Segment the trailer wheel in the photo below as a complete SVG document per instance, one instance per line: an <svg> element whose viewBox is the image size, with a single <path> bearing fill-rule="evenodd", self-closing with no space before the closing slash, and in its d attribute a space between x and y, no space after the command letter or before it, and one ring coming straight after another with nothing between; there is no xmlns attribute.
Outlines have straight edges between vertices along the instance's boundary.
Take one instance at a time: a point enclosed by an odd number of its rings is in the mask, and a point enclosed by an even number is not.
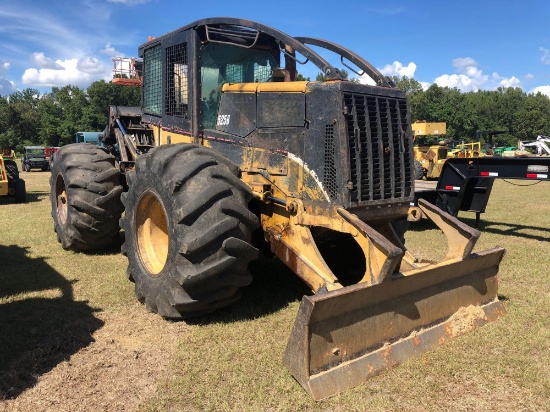
<svg viewBox="0 0 550 412"><path fill-rule="evenodd" d="M52 212L54 223L54 229L63 248L78 251L85 251L98 250L112 245L118 237L119 229L118 223L123 209L120 199L120 195L123 189L120 183L120 171L115 166L115 158L100 147L89 144L71 144L60 149L56 157L56 161L52 166L50 180Z"/></svg>
<svg viewBox="0 0 550 412"><path fill-rule="evenodd" d="M178 319L201 315L232 303L240 297L240 288L251 283L251 276L248 271L248 263L258 257L258 250L251 245L252 231L259 226L258 218L246 207L251 198L250 190L238 177L238 168L210 149L188 144L161 146L138 158L135 176L132 172L129 191L122 196L126 212L121 224L126 234L122 252L128 257L128 277L135 282L136 298L146 305L147 309L169 319Z"/></svg>

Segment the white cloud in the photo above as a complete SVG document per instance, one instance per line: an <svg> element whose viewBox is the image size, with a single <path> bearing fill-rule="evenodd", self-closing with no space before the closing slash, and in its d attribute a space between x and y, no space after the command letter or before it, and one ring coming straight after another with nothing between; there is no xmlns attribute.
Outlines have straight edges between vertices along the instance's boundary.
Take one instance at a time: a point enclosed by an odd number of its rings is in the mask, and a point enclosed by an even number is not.
<svg viewBox="0 0 550 412"><path fill-rule="evenodd" d="M401 77L406 76L409 78L413 78L417 67L414 62L410 62L407 66L403 66L403 64L398 61L394 61L392 65L387 64L384 68L380 69L380 72L386 76L397 76Z"/></svg>
<svg viewBox="0 0 550 412"><path fill-rule="evenodd" d="M0 78L4 77L8 72L11 66L9 62L5 62L0 65Z"/></svg>
<svg viewBox="0 0 550 412"><path fill-rule="evenodd" d="M432 85L428 82L419 82L421 85L424 91L425 91Z"/></svg>
<svg viewBox="0 0 550 412"><path fill-rule="evenodd" d="M510 77L512 78L503 78L499 83L499 85L506 88L511 87L519 87L521 83L519 79L518 79L514 76Z"/></svg>
<svg viewBox="0 0 550 412"><path fill-rule="evenodd" d="M508 78L501 76L495 72L490 75L485 74L478 66L480 65L471 57L455 58L451 63L458 73L452 74L444 74L436 78L433 82L443 87L457 88L463 92L476 91L480 89L495 89L498 87L520 87L521 81L514 76Z"/></svg>
<svg viewBox="0 0 550 412"><path fill-rule="evenodd" d="M414 62L410 62L407 66L403 66L402 62L394 61L392 65L388 64L383 68L378 70L385 76L390 77L394 75L400 77L406 76L409 78L413 78L417 67ZM364 75L358 78L359 82L363 84L376 85L376 82L367 75Z"/></svg>
<svg viewBox="0 0 550 412"><path fill-rule="evenodd" d="M17 91L17 88L14 82L4 79L0 78L0 95L9 95Z"/></svg>
<svg viewBox="0 0 550 412"><path fill-rule="evenodd" d="M57 70L61 70L64 68L49 58L47 58L43 52L35 52L31 57L31 62L41 68Z"/></svg>
<svg viewBox="0 0 550 412"><path fill-rule="evenodd" d="M543 54L541 57L541 62L544 64L550 64L550 50L546 49L547 48L540 47L539 50L543 52Z"/></svg>
<svg viewBox="0 0 550 412"><path fill-rule="evenodd" d="M125 54L116 50L114 47L112 47L110 43L107 43L104 48L104 49L100 51L102 53L107 55L112 58L115 57L125 57Z"/></svg>
<svg viewBox="0 0 550 412"><path fill-rule="evenodd" d="M56 60L55 65L60 69L55 69L46 67L26 69L22 77L22 83L26 85L31 85L34 87L61 87L67 85L71 85L85 88L94 81L103 79L107 81L110 77L109 71L97 58L88 57L80 59Z"/></svg>
<svg viewBox="0 0 550 412"><path fill-rule="evenodd" d="M466 58L457 58L452 61L453 68L454 67L455 67L460 70L465 68L476 67L478 66L478 64L473 58L469 57L464 57Z"/></svg>
<svg viewBox="0 0 550 412"><path fill-rule="evenodd" d="M0 95L8 95L13 93L17 91L17 87L16 87L15 83L5 78L11 68L11 64L8 62L0 63Z"/></svg>
<svg viewBox="0 0 550 412"><path fill-rule="evenodd" d="M482 70L478 69L478 64L472 57L465 57L463 58L457 58L452 61L453 68L454 66L459 73L460 74L444 74L436 78L433 82L442 87L458 88L460 90L465 92L470 91L476 91L488 82L488 76L483 74Z"/></svg>
<svg viewBox="0 0 550 412"><path fill-rule="evenodd" d="M370 77L366 75L364 75L359 77L358 78L359 82L363 84L374 86L376 85L376 82Z"/></svg>
<svg viewBox="0 0 550 412"><path fill-rule="evenodd" d="M546 85L544 86L540 86L533 89L529 92L535 94L539 92L544 95L548 96L550 99L550 85Z"/></svg>
<svg viewBox="0 0 550 412"><path fill-rule="evenodd" d="M84 73L92 75L97 75L104 74L106 70L105 66L95 57L87 57L78 60L77 67L78 70Z"/></svg>

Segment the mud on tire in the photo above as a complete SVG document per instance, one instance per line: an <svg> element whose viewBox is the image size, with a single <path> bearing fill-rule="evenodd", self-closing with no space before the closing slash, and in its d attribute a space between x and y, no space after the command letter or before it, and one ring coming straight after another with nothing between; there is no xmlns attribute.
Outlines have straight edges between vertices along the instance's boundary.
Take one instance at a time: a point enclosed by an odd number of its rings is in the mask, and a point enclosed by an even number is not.
<svg viewBox="0 0 550 412"><path fill-rule="evenodd" d="M79 143L65 146L56 153L55 161L52 165L50 179L52 214L57 237L63 248L78 251L89 251L102 249L112 245L118 236L119 230L118 224L123 209L120 197L123 189L120 183L120 171L115 166L115 158L105 150L94 145Z"/></svg>
<svg viewBox="0 0 550 412"><path fill-rule="evenodd" d="M251 196L250 190L238 177L239 171L237 167L208 148L187 144L159 146L137 159L136 172L126 174L131 188L122 197L126 211L121 223L126 235L123 251L128 257L128 277L135 282L136 297L151 311L159 314L165 318L176 319L200 315L230 304L240 297L240 288L251 283L251 276L248 271L248 263L258 257L258 250L251 245L251 234L259 225L258 218L247 209Z"/></svg>

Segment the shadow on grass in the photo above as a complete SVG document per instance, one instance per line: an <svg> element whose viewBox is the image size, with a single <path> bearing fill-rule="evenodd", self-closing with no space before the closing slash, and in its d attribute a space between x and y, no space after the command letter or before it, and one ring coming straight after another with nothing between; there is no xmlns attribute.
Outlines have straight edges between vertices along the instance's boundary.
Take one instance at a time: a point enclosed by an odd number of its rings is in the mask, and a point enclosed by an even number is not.
<svg viewBox="0 0 550 412"><path fill-rule="evenodd" d="M265 316L287 307L289 303L301 300L304 295L311 295L310 289L304 284L302 280L289 269L279 260L275 258L263 257L250 263L249 269L254 279L250 285L241 289L241 298L235 303L211 314L195 318L186 319L187 323L202 325L215 322L228 323L254 319Z"/></svg>
<svg viewBox="0 0 550 412"><path fill-rule="evenodd" d="M46 201L49 201L50 192L27 192L26 199L26 203L38 202L43 200L46 199Z"/></svg>
<svg viewBox="0 0 550 412"><path fill-rule="evenodd" d="M407 228L408 231L421 232L427 230L433 229L437 229L438 228L436 224L432 221L428 219L422 219L416 222L409 222L408 229Z"/></svg>
<svg viewBox="0 0 550 412"><path fill-rule="evenodd" d="M546 227L534 226L504 222L497 222L481 220L477 228L480 232L485 233L483 232L506 236L512 236L541 241L550 241L550 233ZM437 226L431 221L427 219L422 219L421 221L410 223L408 230L419 232L432 229L437 229ZM460 220L464 223L475 228L475 218L467 218L461 217Z"/></svg>
<svg viewBox="0 0 550 412"><path fill-rule="evenodd" d="M0 246L0 298L6 302L0 304L0 399L14 399L27 389L35 385L39 376L46 373L78 351L93 342L92 333L103 326L103 322L95 317L92 309L84 302L78 302L73 300L72 284L47 264L43 258L29 258L27 248L13 246Z"/></svg>
<svg viewBox="0 0 550 412"><path fill-rule="evenodd" d="M26 202L24 203L30 203L39 202L43 200L44 198L48 198L50 193L48 192L27 192L26 197ZM6 196L0 196L0 205L8 204L12 204L16 203L15 200L14 196L8 196L10 195Z"/></svg>
<svg viewBox="0 0 550 412"><path fill-rule="evenodd" d="M546 227L534 226L504 222L481 221L478 230L489 233L505 236L511 236L528 239L542 241L550 241L550 233ZM475 225L475 219L470 219L470 221L464 219L465 224Z"/></svg>

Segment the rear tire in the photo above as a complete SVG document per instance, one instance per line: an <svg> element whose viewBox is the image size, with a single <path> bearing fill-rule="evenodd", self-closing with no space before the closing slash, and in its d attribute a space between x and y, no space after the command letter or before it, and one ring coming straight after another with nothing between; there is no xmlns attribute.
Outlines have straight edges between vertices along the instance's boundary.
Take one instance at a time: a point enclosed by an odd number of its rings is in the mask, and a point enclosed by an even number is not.
<svg viewBox="0 0 550 412"><path fill-rule="evenodd" d="M15 179L15 184L14 188L15 192L14 198L15 196L15 202L18 203L25 203L27 199L26 198L26 185L24 180L19 178Z"/></svg>
<svg viewBox="0 0 550 412"><path fill-rule="evenodd" d="M258 218L246 207L251 198L251 191L238 177L239 169L224 158L208 148L187 144L161 146L138 158L135 173L131 171L127 178L130 183L129 191L123 195L126 212L121 224L126 234L123 249L128 258L128 277L135 282L135 295L149 310L169 319L178 319L201 315L232 303L240 297L240 288L249 284L252 279L248 271L248 263L258 257L258 250L251 245L251 232L259 226Z"/></svg>
<svg viewBox="0 0 550 412"><path fill-rule="evenodd" d="M4 163L8 180L8 187L13 188L14 188L16 182L19 177L19 173L17 165L15 161L10 159L4 159Z"/></svg>
<svg viewBox="0 0 550 412"><path fill-rule="evenodd" d="M425 171L422 165L418 160L414 160L414 175L415 180L421 180L425 174Z"/></svg>
<svg viewBox="0 0 550 412"><path fill-rule="evenodd" d="M120 197L123 189L120 183L120 171L115 166L115 158L103 149L94 145L81 143L67 145L60 149L56 155L56 160L52 166L50 179L52 212L54 223L54 229L63 248L78 251L85 251L98 250L110 246L116 241L119 231L118 223L123 209Z"/></svg>

